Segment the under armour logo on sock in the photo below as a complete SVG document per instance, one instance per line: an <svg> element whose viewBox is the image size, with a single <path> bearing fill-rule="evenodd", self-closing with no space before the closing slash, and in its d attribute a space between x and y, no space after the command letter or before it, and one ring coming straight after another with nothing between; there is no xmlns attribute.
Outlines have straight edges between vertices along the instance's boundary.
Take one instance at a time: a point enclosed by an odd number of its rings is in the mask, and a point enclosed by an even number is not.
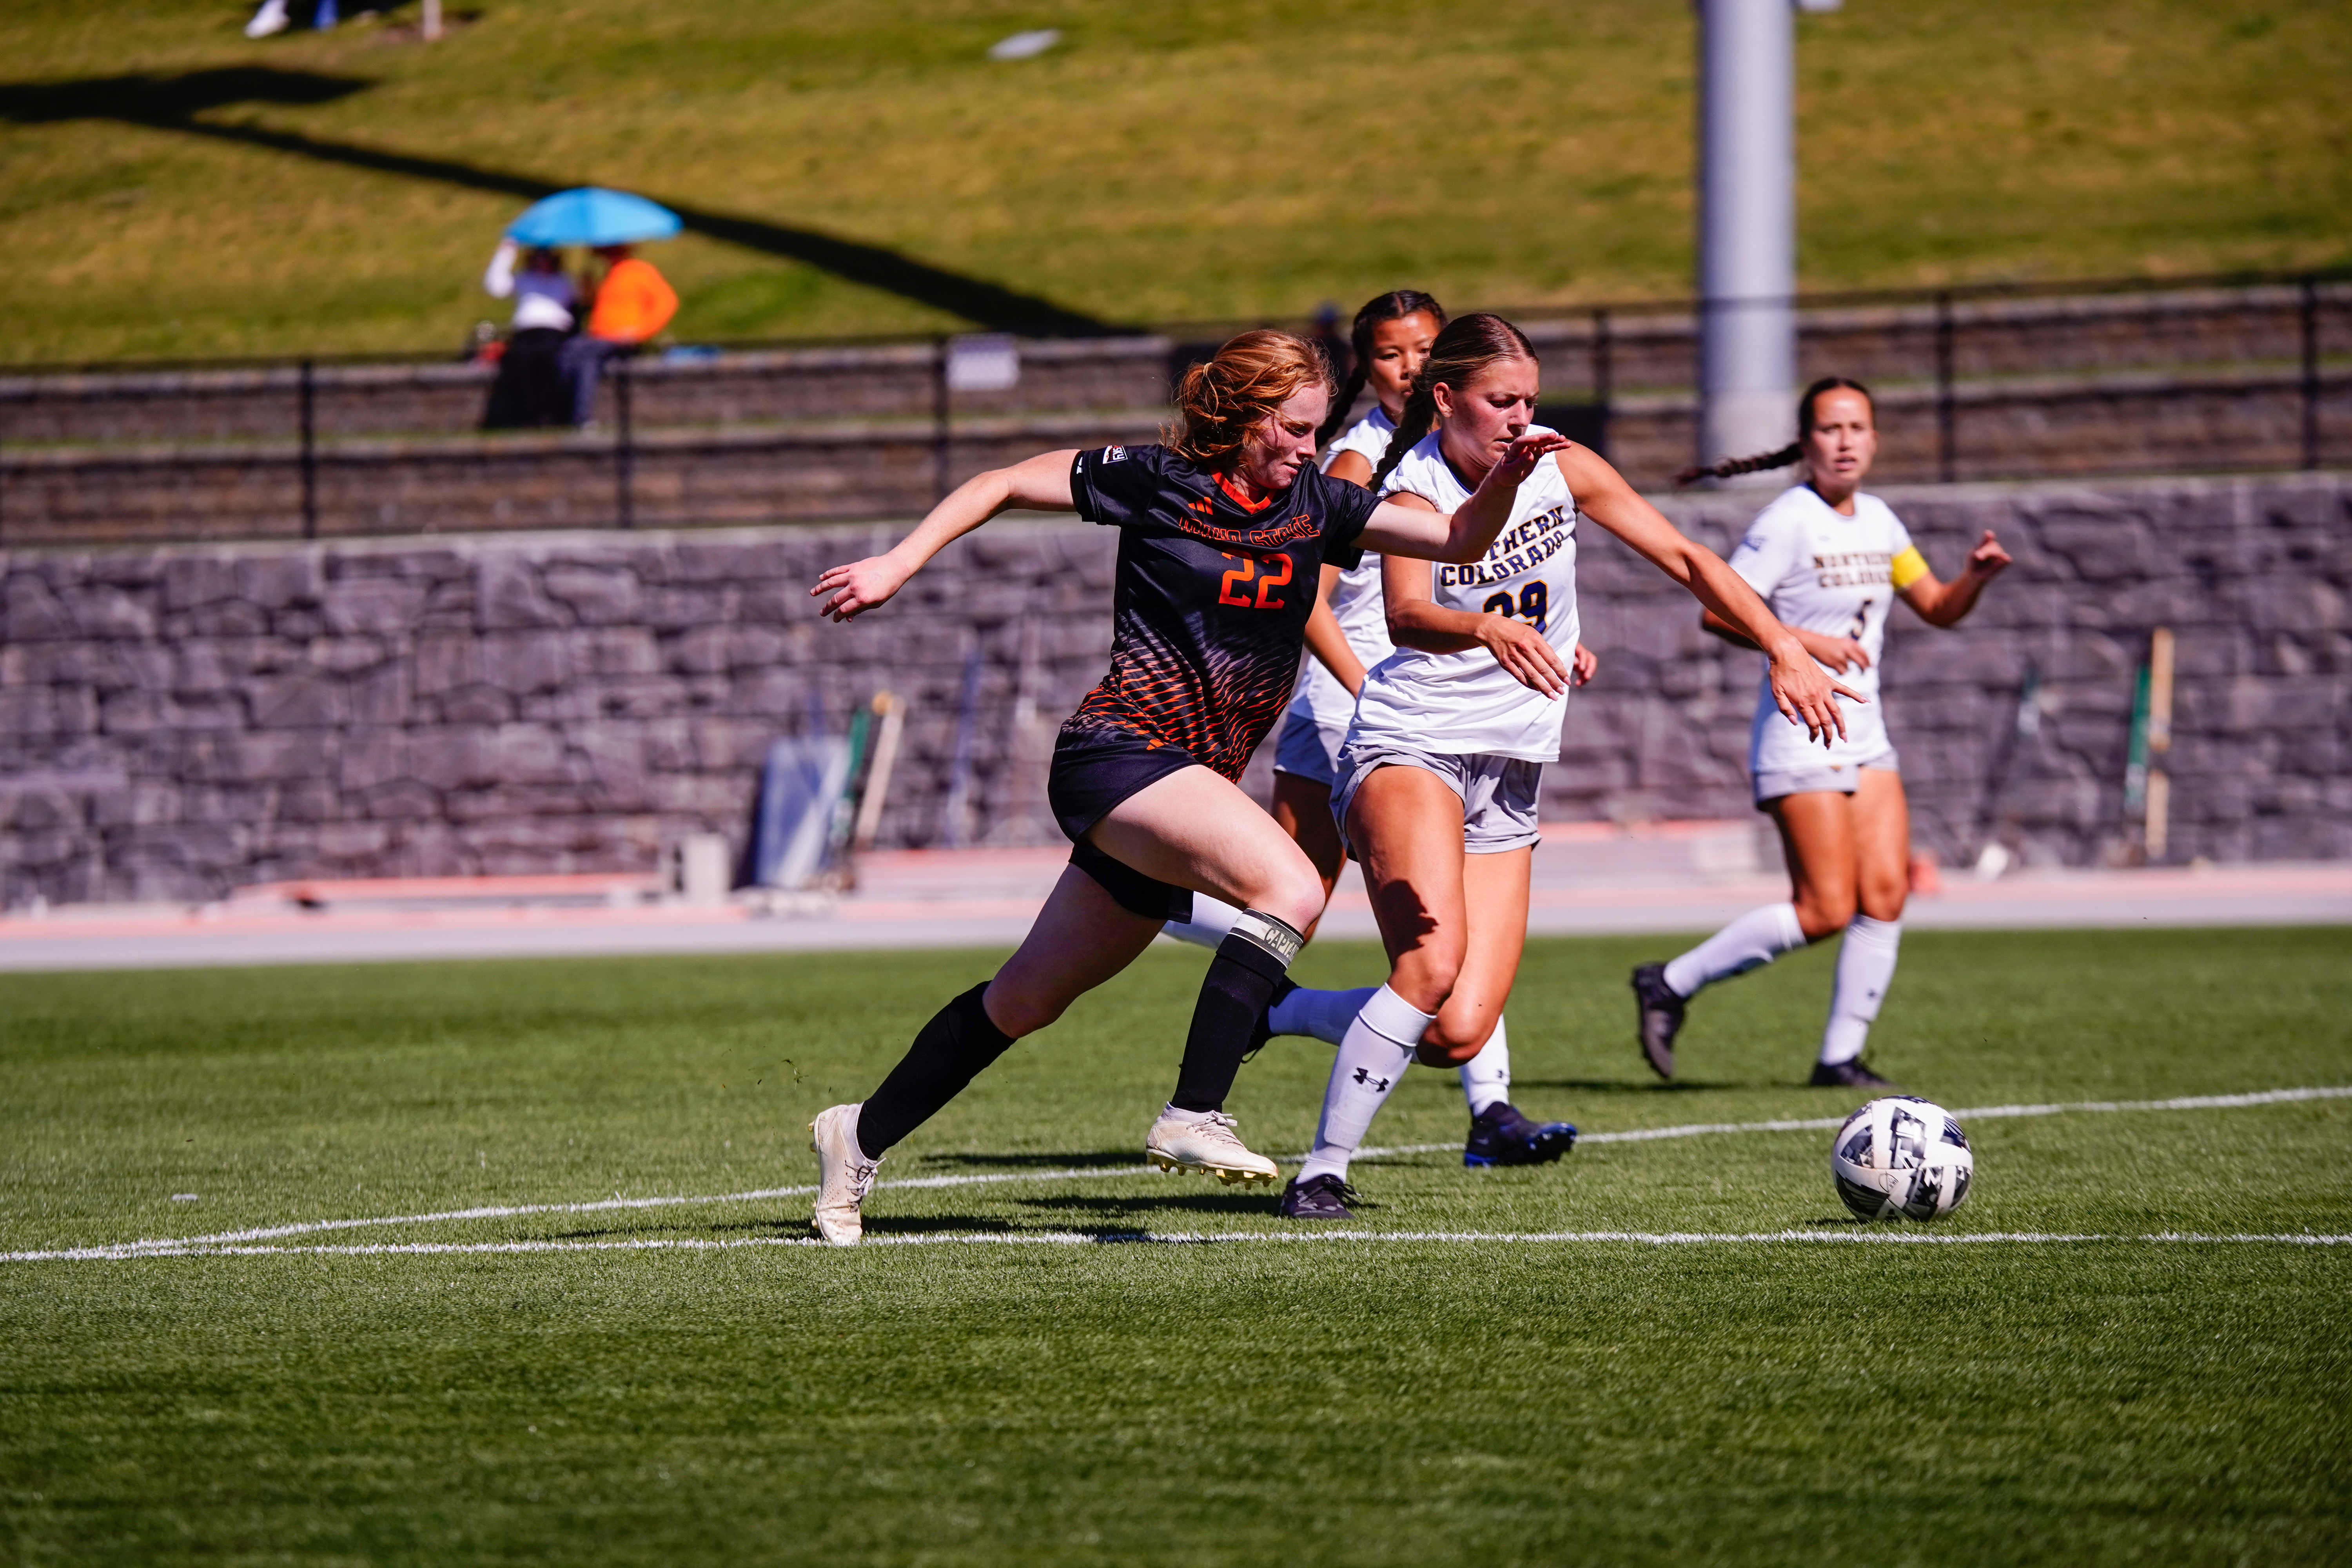
<svg viewBox="0 0 2352 1568"><path fill-rule="evenodd" d="M1379 1092L1385 1092L1389 1089L1391 1079L1373 1077L1367 1068L1360 1068L1353 1074L1354 1081L1360 1085L1368 1085L1373 1088Z"/></svg>

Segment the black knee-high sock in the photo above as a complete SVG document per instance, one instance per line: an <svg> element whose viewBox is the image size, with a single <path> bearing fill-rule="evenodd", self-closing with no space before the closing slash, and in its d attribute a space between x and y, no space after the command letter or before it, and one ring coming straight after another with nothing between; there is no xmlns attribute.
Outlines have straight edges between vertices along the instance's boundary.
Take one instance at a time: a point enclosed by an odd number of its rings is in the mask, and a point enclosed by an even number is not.
<svg viewBox="0 0 2352 1568"><path fill-rule="evenodd" d="M953 999L925 1025L905 1056L861 1106L856 1140L866 1158L877 1159L932 1116L1013 1043L989 1017L982 1003L988 983L982 983Z"/></svg>
<svg viewBox="0 0 2352 1568"><path fill-rule="evenodd" d="M1181 1110L1197 1112L1221 1110L1250 1044L1256 1024L1305 939L1279 919L1247 910L1222 942L1204 978L1193 1015L1171 1104Z"/></svg>

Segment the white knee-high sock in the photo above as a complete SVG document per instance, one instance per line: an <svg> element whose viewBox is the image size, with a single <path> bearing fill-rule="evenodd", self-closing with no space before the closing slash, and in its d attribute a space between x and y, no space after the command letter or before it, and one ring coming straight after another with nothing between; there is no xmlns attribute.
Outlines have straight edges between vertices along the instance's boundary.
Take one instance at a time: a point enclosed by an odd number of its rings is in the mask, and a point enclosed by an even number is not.
<svg viewBox="0 0 2352 1568"><path fill-rule="evenodd" d="M1901 921L1885 921L1857 914L1846 928L1837 963L1831 1007L1819 1058L1823 1064L1835 1065L1852 1060L1861 1054L1897 964Z"/></svg>
<svg viewBox="0 0 2352 1568"><path fill-rule="evenodd" d="M1163 926L1163 933L1174 939L1216 951L1243 910L1205 894L1195 892L1192 896L1192 919L1186 922L1168 921Z"/></svg>
<svg viewBox="0 0 2352 1568"><path fill-rule="evenodd" d="M1307 1036L1335 1045L1340 1042L1361 1008L1380 988L1368 987L1334 991L1320 991L1299 987L1269 1008L1268 1022L1270 1034Z"/></svg>
<svg viewBox="0 0 2352 1568"><path fill-rule="evenodd" d="M1475 1118L1494 1104L1507 1101L1510 1083L1510 1063L1505 1018L1498 1017L1489 1039L1475 1057L1457 1068L1459 1079L1471 1113Z"/></svg>
<svg viewBox="0 0 2352 1568"><path fill-rule="evenodd" d="M1747 912L1695 948L1666 963L1663 975L1668 986L1685 999L1710 984L1768 963L1780 953L1806 944L1793 903L1786 902L1760 907Z"/></svg>
<svg viewBox="0 0 2352 1568"><path fill-rule="evenodd" d="M1352 1153L1360 1146L1373 1117L1413 1059L1414 1050L1433 1016L1418 1010L1384 984L1365 1003L1341 1041L1332 1068L1313 1149L1300 1172L1299 1181L1324 1174L1345 1177Z"/></svg>

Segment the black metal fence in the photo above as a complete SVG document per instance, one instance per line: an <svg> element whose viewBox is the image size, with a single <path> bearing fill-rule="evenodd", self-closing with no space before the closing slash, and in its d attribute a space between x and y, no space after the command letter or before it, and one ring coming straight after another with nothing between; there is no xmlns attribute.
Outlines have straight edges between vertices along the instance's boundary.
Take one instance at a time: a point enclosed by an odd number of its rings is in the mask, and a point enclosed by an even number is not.
<svg viewBox="0 0 2352 1568"><path fill-rule="evenodd" d="M492 370L487 364L361 359L22 368L0 374L0 543L24 543L815 521L913 515L971 472L1044 447L1148 439L1166 422L1171 377L1241 323L1194 325L1122 336L1020 341L996 336L827 343L698 345L611 364L597 431L479 431ZM2317 468L2352 452L2352 273L1812 295L1797 300L1802 375L1839 373L1871 382L1880 405L1882 482ZM1662 486L1695 455L1696 310L1689 300L1512 311L1544 354L1547 420L1604 452L1639 485Z"/></svg>

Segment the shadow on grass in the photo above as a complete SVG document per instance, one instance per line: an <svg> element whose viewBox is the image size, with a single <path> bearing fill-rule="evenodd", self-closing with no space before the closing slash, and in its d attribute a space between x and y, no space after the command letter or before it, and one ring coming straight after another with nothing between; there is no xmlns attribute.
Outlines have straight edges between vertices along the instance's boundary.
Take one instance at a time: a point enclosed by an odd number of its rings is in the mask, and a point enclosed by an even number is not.
<svg viewBox="0 0 2352 1568"><path fill-rule="evenodd" d="M1271 1194L1198 1192L1160 1196L1132 1197L1066 1195L1019 1200L1019 1206L1028 1209L1102 1215L1179 1212L1264 1216L1271 1212L1274 1200Z"/></svg>
<svg viewBox="0 0 2352 1568"><path fill-rule="evenodd" d="M312 107L340 101L376 85L365 79L245 65L159 76L143 74L47 82L0 82L0 120L28 126L96 118L249 146L337 165L535 201L578 183L333 141L253 123L196 118L205 112L252 105ZM1106 331L1106 323L1046 300L924 263L895 251L810 229L702 208L656 195L691 232L818 268L851 282L889 293L993 329L1041 335L1081 336Z"/></svg>
<svg viewBox="0 0 2352 1568"><path fill-rule="evenodd" d="M862 1225L867 1235L908 1235L950 1233L1008 1234L1020 1228L1002 1217L962 1215L927 1216L866 1216Z"/></svg>
<svg viewBox="0 0 2352 1568"><path fill-rule="evenodd" d="M1133 1151L1098 1152L1081 1152L993 1153L939 1153L923 1155L919 1163L927 1168L935 1165L1016 1169L1101 1168L1140 1165L1140 1155Z"/></svg>
<svg viewBox="0 0 2352 1568"><path fill-rule="evenodd" d="M1514 1088L1570 1090L1581 1093L1639 1096L1661 1094L1705 1094L1782 1086L1765 1084L1703 1081L1682 1079L1667 1081L1643 1080L1541 1079L1519 1078L1513 1080Z"/></svg>

